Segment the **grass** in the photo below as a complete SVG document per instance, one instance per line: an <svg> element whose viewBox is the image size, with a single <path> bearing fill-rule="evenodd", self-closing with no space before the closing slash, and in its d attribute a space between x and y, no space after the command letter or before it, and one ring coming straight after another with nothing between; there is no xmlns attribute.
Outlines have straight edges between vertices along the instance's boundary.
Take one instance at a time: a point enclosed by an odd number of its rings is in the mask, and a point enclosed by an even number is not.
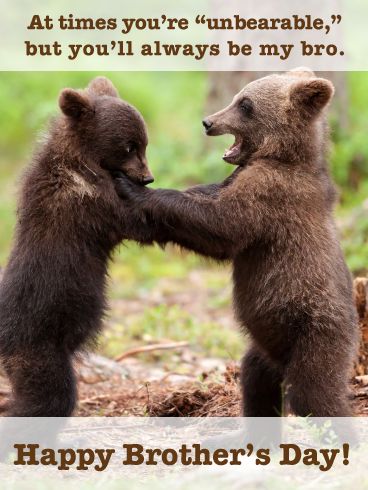
<svg viewBox="0 0 368 490"><path fill-rule="evenodd" d="M151 247L141 247L132 242L120 246L115 255L111 268L111 275L113 282L113 286L111 290L111 299L126 298L131 298L137 296L141 292L151 290L162 277L174 279L185 279L189 271L200 267L204 262L193 254L185 254L173 249L163 250L157 246Z"/></svg>
<svg viewBox="0 0 368 490"><path fill-rule="evenodd" d="M100 348L102 353L108 357L115 357L133 347L147 343L158 343L166 339L173 341L187 341L190 345L191 351L200 356L225 358L230 359L239 359L243 349L243 343L237 330L224 329L222 325L216 322L205 321L200 322L186 311L179 305L175 304L171 305L162 304L146 308L142 308L142 312L126 316L120 315L118 321L112 322L101 340ZM172 351L167 354L158 351L152 354L144 354L140 356L146 360L156 359L158 355L161 360L171 363L177 361L172 356ZM178 371L177 365L174 370Z"/></svg>

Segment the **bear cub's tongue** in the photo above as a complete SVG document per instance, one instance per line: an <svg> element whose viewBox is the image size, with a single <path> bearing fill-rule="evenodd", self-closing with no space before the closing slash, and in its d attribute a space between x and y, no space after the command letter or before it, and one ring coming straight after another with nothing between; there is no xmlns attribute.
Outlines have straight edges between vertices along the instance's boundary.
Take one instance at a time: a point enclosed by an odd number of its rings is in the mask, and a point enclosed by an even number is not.
<svg viewBox="0 0 368 490"><path fill-rule="evenodd" d="M223 159L226 161L231 163L240 153L241 149L241 142L235 141L233 145L227 150L225 152L223 156Z"/></svg>

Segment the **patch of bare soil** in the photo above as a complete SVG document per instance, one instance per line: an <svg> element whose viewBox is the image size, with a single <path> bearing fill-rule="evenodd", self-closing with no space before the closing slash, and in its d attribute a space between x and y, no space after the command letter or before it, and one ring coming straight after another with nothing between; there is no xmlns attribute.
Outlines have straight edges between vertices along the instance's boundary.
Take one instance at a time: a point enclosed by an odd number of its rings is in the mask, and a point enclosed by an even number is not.
<svg viewBox="0 0 368 490"><path fill-rule="evenodd" d="M197 379L192 380L189 376L179 376L162 373L162 378L152 378L151 370L146 366L147 379L132 379L130 375L118 373L92 384L85 383L80 378L79 387L80 400L76 416L95 416L99 415L110 416L193 416L201 417L210 416L235 416L240 414L240 397L237 384L238 368L235 364L231 364L201 375L201 382ZM144 372L144 367L137 365L129 367L142 376Z"/></svg>
<svg viewBox="0 0 368 490"><path fill-rule="evenodd" d="M81 360L77 366L79 382L79 401L75 416L109 416L207 417L214 416L232 417L241 415L241 402L239 384L239 366L235 363L229 363L224 370L213 370L202 374L201 381L183 377L171 377L166 373L160 378L156 377L152 380L152 372L146 364L134 363L128 368L108 359L93 355ZM351 383L351 394L355 416L368 416L368 375L354 377ZM4 402L9 396L9 387L5 378L0 376L0 403ZM136 374L132 375L133 370Z"/></svg>
<svg viewBox="0 0 368 490"><path fill-rule="evenodd" d="M76 416L94 416L98 415L111 416L127 416L190 417L232 417L241 415L241 400L238 382L239 376L239 368L237 364L232 363L226 366L226 371L220 374L215 371L208 373L203 373L202 381L172 382L169 378L147 382L128 379L118 381L112 378L107 382L90 385L80 382L80 402ZM368 376L354 378L351 383L351 395L355 416L368 416Z"/></svg>
<svg viewBox="0 0 368 490"><path fill-rule="evenodd" d="M226 371L221 376L220 381L213 381L213 374L203 376L208 379L201 384L195 383L187 383L175 389L164 398L160 398L153 396L148 406L148 412L150 416L183 416L202 417L215 416L219 417L240 416L240 393L238 385L239 369L235 363L231 363L226 367Z"/></svg>

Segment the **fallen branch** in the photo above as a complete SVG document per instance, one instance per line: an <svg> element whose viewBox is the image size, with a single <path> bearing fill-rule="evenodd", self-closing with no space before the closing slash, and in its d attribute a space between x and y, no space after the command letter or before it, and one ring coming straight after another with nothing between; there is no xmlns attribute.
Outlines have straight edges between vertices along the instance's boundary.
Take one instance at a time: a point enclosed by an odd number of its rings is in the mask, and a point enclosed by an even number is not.
<svg viewBox="0 0 368 490"><path fill-rule="evenodd" d="M165 344L163 343L147 345L145 346L134 348L116 357L114 361L119 362L129 357L142 353L151 352L157 350L163 350L178 349L186 347L190 344L184 340L180 342L174 342Z"/></svg>

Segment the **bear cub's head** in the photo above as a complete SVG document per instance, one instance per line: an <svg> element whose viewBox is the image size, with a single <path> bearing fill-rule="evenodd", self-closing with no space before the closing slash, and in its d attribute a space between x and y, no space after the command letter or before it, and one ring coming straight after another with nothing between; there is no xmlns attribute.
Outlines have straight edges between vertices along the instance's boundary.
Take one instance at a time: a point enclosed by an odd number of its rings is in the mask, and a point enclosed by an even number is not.
<svg viewBox="0 0 368 490"><path fill-rule="evenodd" d="M320 123L324 124L323 110L333 96L334 88L331 82L321 78L317 78L311 70L304 68L300 68L280 75L270 75L250 83L236 95L229 106L203 120L203 125L207 135L213 136L225 134L232 134L235 138L235 143L224 153L223 158L226 162L237 165L244 166L253 155L261 156L297 157L297 149L301 150L301 142L312 136L310 130ZM323 133L323 128L319 128L318 133Z"/></svg>
<svg viewBox="0 0 368 490"><path fill-rule="evenodd" d="M154 179L148 167L146 156L146 149L148 142L146 127L142 116L134 107L119 98L118 92L110 81L103 77L96 77L85 90L76 90L67 88L62 91L59 98L59 106L73 135L77 138L77 146L81 153L112 174L116 172L122 172L135 182L144 185L151 183Z"/></svg>

